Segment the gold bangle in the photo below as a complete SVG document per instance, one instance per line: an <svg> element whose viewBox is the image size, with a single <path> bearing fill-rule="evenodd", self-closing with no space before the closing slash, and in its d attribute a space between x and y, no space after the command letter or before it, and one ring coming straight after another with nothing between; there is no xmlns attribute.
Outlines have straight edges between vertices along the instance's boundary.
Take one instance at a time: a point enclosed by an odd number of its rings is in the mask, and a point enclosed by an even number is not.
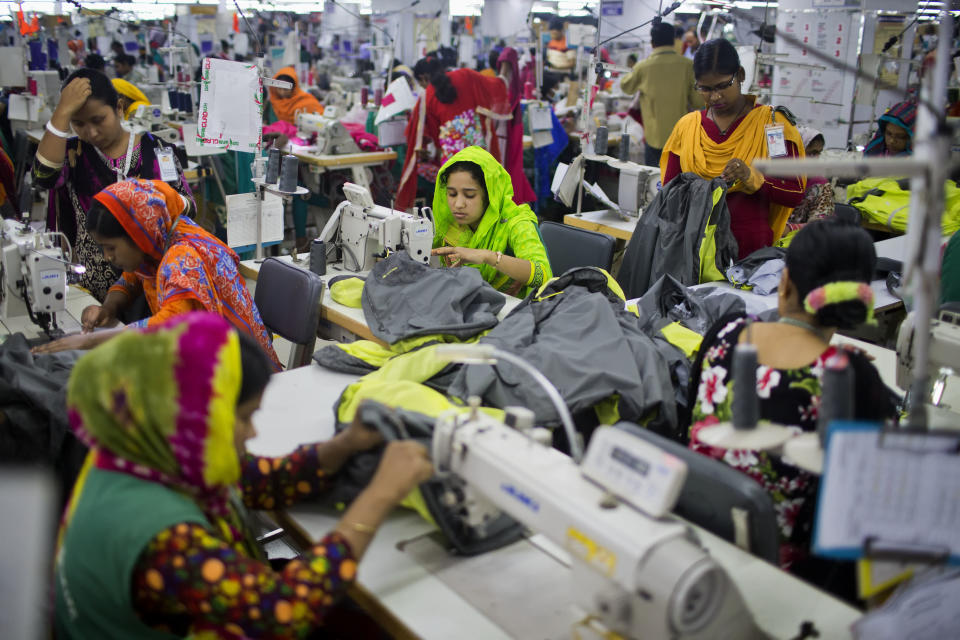
<svg viewBox="0 0 960 640"><path fill-rule="evenodd" d="M372 526L366 524L355 522L351 522L350 525L353 530L359 533L365 534L372 535L376 532L376 528Z"/></svg>

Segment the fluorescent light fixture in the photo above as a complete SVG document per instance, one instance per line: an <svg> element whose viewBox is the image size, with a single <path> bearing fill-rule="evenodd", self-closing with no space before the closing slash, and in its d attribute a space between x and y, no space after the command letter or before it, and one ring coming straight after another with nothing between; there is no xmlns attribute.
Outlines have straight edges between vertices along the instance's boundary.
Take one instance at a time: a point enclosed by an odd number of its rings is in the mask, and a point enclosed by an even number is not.
<svg viewBox="0 0 960 640"><path fill-rule="evenodd" d="M484 5L484 0L449 0L449 12L451 16L480 16Z"/></svg>

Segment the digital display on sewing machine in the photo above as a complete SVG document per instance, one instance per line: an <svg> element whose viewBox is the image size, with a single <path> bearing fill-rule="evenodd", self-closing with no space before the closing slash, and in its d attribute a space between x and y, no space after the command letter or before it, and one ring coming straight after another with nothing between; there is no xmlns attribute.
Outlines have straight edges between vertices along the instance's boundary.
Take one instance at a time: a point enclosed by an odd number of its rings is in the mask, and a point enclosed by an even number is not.
<svg viewBox="0 0 960 640"><path fill-rule="evenodd" d="M612 458L639 474L646 477L650 467L649 463L642 459L632 455L626 450L620 447L614 446L612 452Z"/></svg>
<svg viewBox="0 0 960 640"><path fill-rule="evenodd" d="M594 431L585 455L580 465L582 474L607 492L651 515L659 517L669 513L675 504L685 481L687 469L683 461L642 438L627 431L613 427L605 426Z"/></svg>

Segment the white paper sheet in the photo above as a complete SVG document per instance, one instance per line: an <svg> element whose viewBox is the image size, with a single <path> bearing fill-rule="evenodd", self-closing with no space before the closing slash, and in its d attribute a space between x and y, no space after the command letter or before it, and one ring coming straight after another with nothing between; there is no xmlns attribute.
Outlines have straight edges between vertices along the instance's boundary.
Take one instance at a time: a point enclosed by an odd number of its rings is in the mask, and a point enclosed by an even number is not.
<svg viewBox="0 0 960 640"><path fill-rule="evenodd" d="M26 67L23 47L19 46L13 47L0 47L0 86L7 87L27 87Z"/></svg>
<svg viewBox="0 0 960 640"><path fill-rule="evenodd" d="M8 118L12 120L18 120L35 122L39 120L40 100L32 96L28 96L17 94L11 94L9 98L8 110Z"/></svg>
<svg viewBox="0 0 960 640"><path fill-rule="evenodd" d="M260 150L262 139L262 121L263 99L262 80L256 65L217 59L205 58L202 65L201 92L200 96L197 141L199 145L218 147L232 150L253 152Z"/></svg>
<svg viewBox="0 0 960 640"><path fill-rule="evenodd" d="M227 231L228 247L244 247L255 245L257 240L257 197L255 193L228 195L226 199L227 213ZM283 202L280 196L267 192L263 202L262 215L261 240L262 244L279 242L283 240Z"/></svg>
<svg viewBox="0 0 960 640"><path fill-rule="evenodd" d="M611 200L597 183L590 184L584 181L584 184L587 188L590 194L592 195L602 203L604 207L614 211L619 211L619 206Z"/></svg>

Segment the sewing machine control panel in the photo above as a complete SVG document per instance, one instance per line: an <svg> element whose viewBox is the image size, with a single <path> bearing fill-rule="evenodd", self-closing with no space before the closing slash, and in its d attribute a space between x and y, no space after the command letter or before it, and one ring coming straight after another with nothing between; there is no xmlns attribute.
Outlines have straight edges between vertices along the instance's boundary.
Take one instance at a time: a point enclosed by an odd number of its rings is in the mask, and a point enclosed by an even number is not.
<svg viewBox="0 0 960 640"><path fill-rule="evenodd" d="M659 517L668 514L675 504L686 478L687 468L683 461L647 442L619 429L607 426L595 430L581 465L581 473L586 477L616 496L652 516Z"/></svg>

